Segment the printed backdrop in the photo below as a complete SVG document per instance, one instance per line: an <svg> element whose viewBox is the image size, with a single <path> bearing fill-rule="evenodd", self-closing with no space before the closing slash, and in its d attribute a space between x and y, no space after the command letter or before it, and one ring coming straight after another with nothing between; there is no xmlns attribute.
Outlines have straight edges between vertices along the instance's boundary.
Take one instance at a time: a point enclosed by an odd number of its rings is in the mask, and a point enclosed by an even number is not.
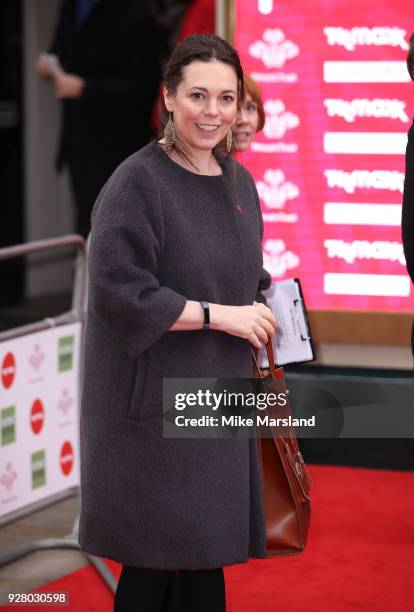
<svg viewBox="0 0 414 612"><path fill-rule="evenodd" d="M410 280L406 272L400 229L406 135L414 113L414 86L409 77L405 62L410 34L414 31L414 14L411 4L401 0L332 1L294 0L235 0L235 43L240 53L244 69L259 83L265 100L266 124L249 151L242 155L242 162L254 176L260 196L265 223L264 253L265 265L275 280L293 277L301 279L308 308L398 311L413 311L414 305Z"/></svg>
<svg viewBox="0 0 414 612"><path fill-rule="evenodd" d="M79 485L79 383L81 323L72 323L0 343L0 525L12 518L15 511Z"/></svg>

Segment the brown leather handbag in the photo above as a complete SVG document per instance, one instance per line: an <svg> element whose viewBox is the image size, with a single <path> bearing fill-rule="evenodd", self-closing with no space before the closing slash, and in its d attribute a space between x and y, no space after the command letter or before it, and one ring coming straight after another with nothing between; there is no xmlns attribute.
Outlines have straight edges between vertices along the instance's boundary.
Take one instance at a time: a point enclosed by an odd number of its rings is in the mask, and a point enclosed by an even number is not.
<svg viewBox="0 0 414 612"><path fill-rule="evenodd" d="M266 547L268 557L286 556L296 554L303 551L306 544L310 520L310 492L312 481L299 449L293 426L283 427L283 434L279 428L267 427L267 435L272 437L262 437L259 429L257 439L262 481L266 528ZM286 392L283 368L275 368L272 345L270 341L266 344L270 373L261 383L263 392L280 394ZM261 379L257 356L254 352L254 376ZM283 418L292 413L288 403L283 409Z"/></svg>

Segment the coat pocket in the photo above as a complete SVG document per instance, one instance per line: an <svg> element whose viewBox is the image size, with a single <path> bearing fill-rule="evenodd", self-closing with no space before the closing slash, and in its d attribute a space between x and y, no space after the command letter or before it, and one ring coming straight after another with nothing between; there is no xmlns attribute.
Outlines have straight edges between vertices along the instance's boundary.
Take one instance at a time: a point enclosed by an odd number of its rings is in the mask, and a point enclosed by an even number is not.
<svg viewBox="0 0 414 612"><path fill-rule="evenodd" d="M146 351L136 359L135 373L132 392L129 404L128 417L134 419L140 418L144 411L143 401L146 382L148 356Z"/></svg>

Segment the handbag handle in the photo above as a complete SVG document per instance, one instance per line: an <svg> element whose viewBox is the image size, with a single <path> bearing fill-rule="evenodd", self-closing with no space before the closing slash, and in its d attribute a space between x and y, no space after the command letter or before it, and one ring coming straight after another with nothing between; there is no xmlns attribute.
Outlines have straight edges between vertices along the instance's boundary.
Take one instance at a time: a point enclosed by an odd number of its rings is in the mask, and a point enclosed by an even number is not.
<svg viewBox="0 0 414 612"><path fill-rule="evenodd" d="M274 356L273 347L270 339L266 344L266 351L269 364L269 368L273 379L278 378L276 368ZM260 367L258 361L258 349L252 346L253 357L256 367L258 373L260 373Z"/></svg>

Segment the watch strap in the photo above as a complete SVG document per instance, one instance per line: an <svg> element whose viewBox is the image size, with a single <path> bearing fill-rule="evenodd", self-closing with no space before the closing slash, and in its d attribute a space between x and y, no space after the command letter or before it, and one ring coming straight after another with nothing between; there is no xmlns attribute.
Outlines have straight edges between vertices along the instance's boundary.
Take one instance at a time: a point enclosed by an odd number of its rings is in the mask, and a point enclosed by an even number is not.
<svg viewBox="0 0 414 612"><path fill-rule="evenodd" d="M206 330L210 328L210 318L209 303L205 301L201 301L200 303L202 307L203 311L204 318L203 321L203 325L202 330Z"/></svg>

